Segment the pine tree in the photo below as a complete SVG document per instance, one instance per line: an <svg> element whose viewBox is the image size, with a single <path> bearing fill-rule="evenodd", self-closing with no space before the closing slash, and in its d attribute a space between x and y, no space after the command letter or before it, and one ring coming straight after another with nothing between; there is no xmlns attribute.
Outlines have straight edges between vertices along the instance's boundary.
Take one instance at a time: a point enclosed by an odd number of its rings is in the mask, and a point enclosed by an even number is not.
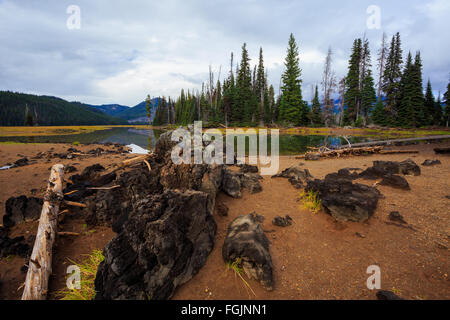
<svg viewBox="0 0 450 320"><path fill-rule="evenodd" d="M320 103L319 98L318 87L316 84L315 88L315 92L314 97L312 101L311 112L311 117L310 115L311 120L311 124L316 127L319 127L323 125L323 118L322 116Z"/></svg>
<svg viewBox="0 0 450 320"><path fill-rule="evenodd" d="M286 59L285 57L285 65L286 69L282 76L282 85L281 87L282 91L280 105L280 120L286 123L296 125L306 124L301 122L307 115L302 114L305 109L303 104L301 88L301 84L302 80L300 78L301 74L301 70L299 66L298 48L293 34L291 34L289 40Z"/></svg>
<svg viewBox="0 0 450 320"><path fill-rule="evenodd" d="M377 100L376 96L376 92L374 86L374 80L371 73L371 70L369 69L363 81L362 89L361 94L361 111L365 124L366 124L368 116L371 112L373 105Z"/></svg>
<svg viewBox="0 0 450 320"><path fill-rule="evenodd" d="M259 56L259 61L257 69L255 84L255 93L258 107L257 112L259 124L263 126L266 121L267 123L266 110L267 106L264 104L269 102L267 100L268 95L267 91L267 87L265 71L263 57L263 51L260 47Z"/></svg>
<svg viewBox="0 0 450 320"><path fill-rule="evenodd" d="M387 121L389 125L395 124L398 112L397 107L398 109L400 98L400 84L402 76L401 66L403 62L402 57L402 53L400 35L398 32L396 35L392 37L389 53L387 59L382 82L382 90L386 95L386 105L385 109L387 113Z"/></svg>
<svg viewBox="0 0 450 320"><path fill-rule="evenodd" d="M414 85L412 77L414 73L411 53L409 51L408 55L407 60L402 76L399 88L399 91L401 95L399 104L397 108L397 115L396 124L400 126L407 127L411 127L415 125L415 115L412 102L414 93Z"/></svg>
<svg viewBox="0 0 450 320"><path fill-rule="evenodd" d="M273 85L270 85L269 90L269 96L270 114L270 122L273 123L277 122L277 110L275 100L275 93Z"/></svg>
<svg viewBox="0 0 450 320"><path fill-rule="evenodd" d="M439 93L437 101L435 103L435 109L433 117L433 124L437 126L443 125L443 113L440 96L440 93Z"/></svg>
<svg viewBox="0 0 450 320"><path fill-rule="evenodd" d="M427 84L427 88L426 90L424 106L426 113L425 112L426 125L432 125L434 124L435 116L435 104L436 104L431 85L430 80L428 80Z"/></svg>
<svg viewBox="0 0 450 320"><path fill-rule="evenodd" d="M357 116L357 110L360 103L360 68L362 43L361 39L355 39L353 44L352 53L349 62L349 68L348 73L346 79L346 90L344 96L347 106L344 112L344 117L343 121L344 125L349 125L353 124L356 120Z"/></svg>
<svg viewBox="0 0 450 320"><path fill-rule="evenodd" d="M237 74L237 98L236 105L233 110L233 121L237 123L242 122L247 123L251 122L252 114L254 110L254 106L251 104L255 103L254 94L252 86L252 79L250 67L250 60L246 46L245 42L242 47L242 55L239 70Z"/></svg>
<svg viewBox="0 0 450 320"><path fill-rule="evenodd" d="M413 63L411 78L413 90L412 92L411 101L414 114L414 121L413 125L417 127L423 126L428 124L425 117L426 111L424 108L423 80L422 73L422 64L421 59L420 52L417 52L415 58L414 65Z"/></svg>
<svg viewBox="0 0 450 320"><path fill-rule="evenodd" d="M373 123L377 125L384 126L386 125L386 119L385 110L381 97L380 98L379 97L372 113L372 119Z"/></svg>

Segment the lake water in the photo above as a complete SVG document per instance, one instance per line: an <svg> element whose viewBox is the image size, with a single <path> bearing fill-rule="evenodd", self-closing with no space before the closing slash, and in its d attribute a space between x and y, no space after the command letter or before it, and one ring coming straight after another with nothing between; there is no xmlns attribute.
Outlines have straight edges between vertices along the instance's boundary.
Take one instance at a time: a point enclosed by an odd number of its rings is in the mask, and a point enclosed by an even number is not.
<svg viewBox="0 0 450 320"><path fill-rule="evenodd" d="M100 130L88 133L73 134L65 135L39 136L7 137L0 137L0 142L9 141L29 143L71 143L75 142L84 143L111 143L134 144L146 149L150 146L154 147L156 141L164 131L152 129L141 129L121 127L104 130ZM280 134L280 141L279 146L281 155L289 155L303 153L307 151L307 147L312 147L329 146L335 147L348 144L344 138L337 136L311 135L287 134ZM347 139L352 143L371 141L376 140L372 137L366 137L356 136L358 137L347 136ZM270 133L268 139L269 150L270 148Z"/></svg>

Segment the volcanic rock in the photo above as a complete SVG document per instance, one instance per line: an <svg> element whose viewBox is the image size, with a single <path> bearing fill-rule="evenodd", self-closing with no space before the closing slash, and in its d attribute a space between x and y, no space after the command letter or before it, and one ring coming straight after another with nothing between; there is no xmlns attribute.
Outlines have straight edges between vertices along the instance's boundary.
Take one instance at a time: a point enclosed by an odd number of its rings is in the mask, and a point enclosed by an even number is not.
<svg viewBox="0 0 450 320"><path fill-rule="evenodd" d="M308 181L305 191L310 191L317 192L322 204L326 211L336 219L342 221L349 221L363 222L372 216L377 206L378 200L381 194L376 188L357 183L353 183L347 179L343 179L332 175L327 177L323 180L316 179Z"/></svg>
<svg viewBox="0 0 450 320"><path fill-rule="evenodd" d="M229 224L227 235L222 248L222 255L225 262L235 262L239 261L242 268L249 278L255 279L261 282L264 287L268 290L273 290L273 268L271 256L269 250L269 242L260 225L256 220L253 214L239 216Z"/></svg>
<svg viewBox="0 0 450 320"><path fill-rule="evenodd" d="M160 195L156 195L143 199L136 204L133 211L120 232L104 249L105 260L100 264L95 282L95 288L97 292L96 299L150 299L154 300L169 299L173 294L176 287L190 280L204 264L213 247L216 230L216 224L211 214L208 210L208 195L203 192L190 190L183 192L170 190Z"/></svg>
<svg viewBox="0 0 450 320"><path fill-rule="evenodd" d="M288 180L294 187L298 188L302 188L304 185L304 181L306 182L312 178L312 176L309 171L308 169L303 169L302 170L300 166L293 166L284 170L279 174L272 176L272 178L281 177L288 178Z"/></svg>
<svg viewBox="0 0 450 320"><path fill-rule="evenodd" d="M406 190L410 190L410 188L409 184L405 178L398 175L388 174L383 177L381 182L379 183L380 185L391 186L391 187Z"/></svg>
<svg viewBox="0 0 450 320"><path fill-rule="evenodd" d="M5 213L3 217L3 225L6 227L11 227L19 223L26 221L35 220L39 219L43 202L42 198L29 197L29 198L24 195L17 197L12 197L7 200L5 204Z"/></svg>

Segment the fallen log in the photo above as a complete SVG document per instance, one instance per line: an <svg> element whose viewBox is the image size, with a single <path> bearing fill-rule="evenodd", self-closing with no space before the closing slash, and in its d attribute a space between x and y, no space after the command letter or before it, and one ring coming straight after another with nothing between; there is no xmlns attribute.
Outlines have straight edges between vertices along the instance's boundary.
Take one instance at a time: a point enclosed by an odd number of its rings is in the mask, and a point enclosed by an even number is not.
<svg viewBox="0 0 450 320"><path fill-rule="evenodd" d="M378 146L373 147L350 148L332 150L321 152L308 152L305 154L300 156L294 157L297 159L304 159L308 156L317 156L323 158L339 157L347 155L360 155L370 153L368 154L380 153L383 147L379 146Z"/></svg>
<svg viewBox="0 0 450 320"><path fill-rule="evenodd" d="M55 164L52 168L42 209L35 241L24 286L24 290L22 296L22 300L42 300L46 299L48 288L48 281L52 271L52 250L56 235L57 223L57 219L60 203L63 198L62 192L63 186L64 165L60 164Z"/></svg>
<svg viewBox="0 0 450 320"><path fill-rule="evenodd" d="M383 154L416 154L420 152L417 150L382 150L378 153Z"/></svg>

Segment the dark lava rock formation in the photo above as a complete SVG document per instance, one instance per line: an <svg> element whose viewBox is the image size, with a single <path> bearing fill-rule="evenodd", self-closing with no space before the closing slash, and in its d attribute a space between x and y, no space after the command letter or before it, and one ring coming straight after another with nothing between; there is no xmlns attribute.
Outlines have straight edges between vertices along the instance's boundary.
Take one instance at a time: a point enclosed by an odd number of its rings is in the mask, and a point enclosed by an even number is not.
<svg viewBox="0 0 450 320"><path fill-rule="evenodd" d="M271 177L274 178L279 177L288 178L288 180L293 186L297 188L301 188L304 187L304 181L307 181L313 178L308 169L303 169L299 166L293 166L284 170L280 173L273 176Z"/></svg>
<svg viewBox="0 0 450 320"><path fill-rule="evenodd" d="M173 294L176 287L191 279L204 264L213 247L216 230L216 224L208 209L208 195L203 192L190 190L183 192L170 190L160 195L156 195L140 200L135 204L135 208L120 232L104 249L105 261L100 265L95 282L95 286L98 293L95 299L148 299L157 300L170 298Z"/></svg>
<svg viewBox="0 0 450 320"><path fill-rule="evenodd" d="M239 171L234 171L224 165L186 164L175 165L171 160L170 153L174 144L171 140L171 132L165 132L156 143L155 150L148 160L151 166L150 172L144 163L137 164L117 177L110 184L121 186L114 189L99 191L87 198L88 212L86 220L89 224L102 224L111 226L117 235L104 249L105 260L99 265L95 285L97 293L96 299L169 299L174 293L176 288L192 278L204 264L214 245L214 239L216 232L216 224L213 217L217 192L223 191L231 196L241 196L241 188L248 188L251 193L261 189L259 182L260 176L249 168Z"/></svg>
<svg viewBox="0 0 450 320"><path fill-rule="evenodd" d="M419 176L421 173L420 167L411 159L406 160L401 162L385 161L374 161L373 166L368 168L364 171L359 174L360 178L371 179L375 179L382 178L389 174L398 174Z"/></svg>
<svg viewBox="0 0 450 320"><path fill-rule="evenodd" d="M227 235L222 248L222 255L225 262L235 262L240 261L240 265L248 277L260 281L267 290L273 290L273 268L271 256L269 252L269 242L254 214L240 216L233 220L229 225Z"/></svg>
<svg viewBox="0 0 450 320"><path fill-rule="evenodd" d="M3 225L8 228L25 221L34 220L39 219L43 202L42 198L29 197L29 198L23 195L18 197L12 197L7 200L5 204L5 213L3 217Z"/></svg>
<svg viewBox="0 0 450 320"><path fill-rule="evenodd" d="M337 220L345 221L350 220L350 221L363 222L372 216L377 206L378 200L381 195L376 188L361 184L355 183L345 178L341 178L337 175L327 175L324 180L316 179L307 183L305 190L308 191L318 192L319 197L325 210Z"/></svg>

